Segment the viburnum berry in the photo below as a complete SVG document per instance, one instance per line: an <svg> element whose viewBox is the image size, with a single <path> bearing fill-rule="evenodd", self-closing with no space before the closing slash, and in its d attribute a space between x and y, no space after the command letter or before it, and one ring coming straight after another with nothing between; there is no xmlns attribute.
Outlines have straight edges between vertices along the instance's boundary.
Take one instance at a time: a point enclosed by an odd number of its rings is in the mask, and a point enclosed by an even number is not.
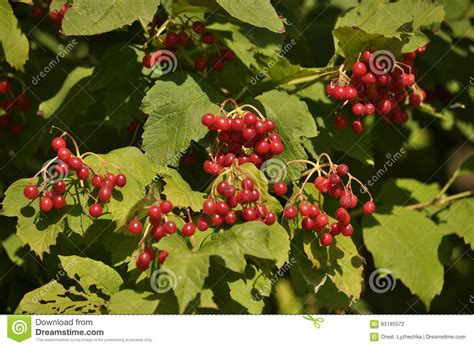
<svg viewBox="0 0 474 347"><path fill-rule="evenodd" d="M326 178L322 176L318 176L315 181L314 184L316 188L317 189L323 193L327 193L329 189L329 180Z"/></svg>
<svg viewBox="0 0 474 347"><path fill-rule="evenodd" d="M62 180L55 182L52 186L52 191L56 194L61 194L65 193L65 192L67 188L66 183L63 181Z"/></svg>
<svg viewBox="0 0 474 347"><path fill-rule="evenodd" d="M11 85L9 80L0 80L0 93L4 94L8 94L11 88Z"/></svg>
<svg viewBox="0 0 474 347"><path fill-rule="evenodd" d="M66 146L66 141L61 137L57 137L53 139L51 144L53 149L53 150L57 151L62 148L65 148Z"/></svg>
<svg viewBox="0 0 474 347"><path fill-rule="evenodd" d="M166 200L164 200L160 202L160 208L162 213L166 214L172 211L173 207L173 205L170 201Z"/></svg>
<svg viewBox="0 0 474 347"><path fill-rule="evenodd" d="M26 186L25 186L23 191L24 195L27 199L32 200L36 199L38 197L39 193L38 189L36 185L30 183Z"/></svg>
<svg viewBox="0 0 474 347"><path fill-rule="evenodd" d="M181 230L184 236L189 236L187 237L194 235L195 231L195 226L192 222L188 222L183 225L182 230Z"/></svg>
<svg viewBox="0 0 474 347"><path fill-rule="evenodd" d="M352 72L356 75L362 76L366 74L367 70L366 65L362 62L358 62L360 61L356 62L355 62L352 67Z"/></svg>
<svg viewBox="0 0 474 347"><path fill-rule="evenodd" d="M136 261L136 266L139 270L143 271L147 269L148 269L149 265L150 265L151 259L149 252L144 251L140 253Z"/></svg>
<svg viewBox="0 0 474 347"><path fill-rule="evenodd" d="M235 212L234 211L230 211L225 214L224 221L227 225L233 225L237 220L237 216Z"/></svg>
<svg viewBox="0 0 474 347"><path fill-rule="evenodd" d="M290 207L286 207L284 211L284 216L288 219L292 219L296 218L297 214L297 209L293 206L288 206Z"/></svg>
<svg viewBox="0 0 474 347"><path fill-rule="evenodd" d="M72 156L68 161L67 163L69 167L73 170L78 170L83 167L83 163L81 159L75 156Z"/></svg>
<svg viewBox="0 0 474 347"><path fill-rule="evenodd" d="M206 68L207 61L206 58L202 57L196 59L194 65L195 70L199 72L202 71L204 71Z"/></svg>
<svg viewBox="0 0 474 347"><path fill-rule="evenodd" d="M304 217L302 220L302 226L303 230L309 231L313 230L315 225L315 221L312 218L308 217Z"/></svg>
<svg viewBox="0 0 474 347"><path fill-rule="evenodd" d="M175 46L179 43L179 39L178 35L174 32L169 32L165 37L163 42L166 47L171 48Z"/></svg>
<svg viewBox="0 0 474 347"><path fill-rule="evenodd" d="M63 208L66 204L66 201L64 196L60 195L57 195L52 198L53 206L54 208L59 209Z"/></svg>
<svg viewBox="0 0 474 347"><path fill-rule="evenodd" d="M265 221L266 224L269 225L270 225L274 224L276 220L276 216L274 212L273 211L269 211L266 216Z"/></svg>
<svg viewBox="0 0 474 347"><path fill-rule="evenodd" d="M49 197L45 197L43 196L40 200L40 207L41 211L46 212L46 213L51 211L53 208L53 202L51 198Z"/></svg>
<svg viewBox="0 0 474 347"><path fill-rule="evenodd" d="M133 218L128 224L128 230L131 234L136 235L140 234L143 228L143 226L141 222L138 218Z"/></svg>
<svg viewBox="0 0 474 347"><path fill-rule="evenodd" d="M215 41L215 36L210 32L204 32L201 37L203 42L206 44L213 44Z"/></svg>
<svg viewBox="0 0 474 347"><path fill-rule="evenodd" d="M276 194L281 196L287 193L287 188L286 184L280 181L280 182L275 183L274 188L273 186L274 191Z"/></svg>
<svg viewBox="0 0 474 347"><path fill-rule="evenodd" d="M363 209L363 213L369 215L367 214L372 214L375 210L376 207L374 202L373 201L369 201L365 203L364 202Z"/></svg>
<svg viewBox="0 0 474 347"><path fill-rule="evenodd" d="M163 225L153 225L151 232L153 239L158 240L159 240L165 236L166 235L166 231Z"/></svg>
<svg viewBox="0 0 474 347"><path fill-rule="evenodd" d="M168 256L169 256L169 253L166 251L160 251L159 255L158 256L158 260L159 264L163 264Z"/></svg>
<svg viewBox="0 0 474 347"><path fill-rule="evenodd" d="M97 218L101 216L103 211L103 210L102 206L98 203L93 203L89 208L89 215L93 218Z"/></svg>
<svg viewBox="0 0 474 347"><path fill-rule="evenodd" d="M347 175L349 171L349 169L348 165L344 164L339 164L336 169L337 174L342 177Z"/></svg>
<svg viewBox="0 0 474 347"><path fill-rule="evenodd" d="M166 221L164 225L165 230L167 234L172 234L176 232L177 231L177 227L175 222L173 221Z"/></svg>
<svg viewBox="0 0 474 347"><path fill-rule="evenodd" d="M352 236L353 232L353 228L351 224L348 224L348 225L340 227L341 233L345 236L349 237Z"/></svg>
<svg viewBox="0 0 474 347"><path fill-rule="evenodd" d="M144 55L142 62L143 64L146 68L151 68L155 66L156 62L156 58L154 53L149 53Z"/></svg>
<svg viewBox="0 0 474 347"><path fill-rule="evenodd" d="M357 103L352 106L352 111L355 116L359 117L364 115L366 111L366 110L364 105L360 103Z"/></svg>
<svg viewBox="0 0 474 347"><path fill-rule="evenodd" d="M205 28L204 23L201 22L201 21L197 21L192 23L192 28L195 33L200 34L204 33L205 32Z"/></svg>
<svg viewBox="0 0 474 347"><path fill-rule="evenodd" d="M209 227L209 222L207 218L206 217L202 217L197 220L197 228L201 231L206 231Z"/></svg>
<svg viewBox="0 0 474 347"><path fill-rule="evenodd" d="M76 171L76 173L77 177L81 180L87 180L89 177L90 173L88 168L84 166L81 167L81 168Z"/></svg>
<svg viewBox="0 0 474 347"><path fill-rule="evenodd" d="M123 173L119 173L115 178L115 185L121 188L125 186L127 181L126 177Z"/></svg>
<svg viewBox="0 0 474 347"><path fill-rule="evenodd" d="M347 128L347 125L348 121L346 116L345 115L339 114L336 118L336 127L339 129L343 129Z"/></svg>
<svg viewBox="0 0 474 347"><path fill-rule="evenodd" d="M329 246L333 242L333 238L331 234L329 233L325 233L321 235L320 239L321 245L325 246Z"/></svg>
<svg viewBox="0 0 474 347"><path fill-rule="evenodd" d="M352 131L355 133L362 133L364 131L364 127L363 123L359 120L356 120L352 122Z"/></svg>
<svg viewBox="0 0 474 347"><path fill-rule="evenodd" d="M247 221L252 221L256 219L257 218L257 214L256 211L252 208L247 207L242 210L242 218Z"/></svg>
<svg viewBox="0 0 474 347"><path fill-rule="evenodd" d="M318 232L323 230L327 225L329 220L326 214L319 214L316 218L315 222L314 227Z"/></svg>
<svg viewBox="0 0 474 347"><path fill-rule="evenodd" d="M112 191L110 188L106 187L101 187L103 188L100 188L98 197L101 202L105 202L109 201L112 195Z"/></svg>

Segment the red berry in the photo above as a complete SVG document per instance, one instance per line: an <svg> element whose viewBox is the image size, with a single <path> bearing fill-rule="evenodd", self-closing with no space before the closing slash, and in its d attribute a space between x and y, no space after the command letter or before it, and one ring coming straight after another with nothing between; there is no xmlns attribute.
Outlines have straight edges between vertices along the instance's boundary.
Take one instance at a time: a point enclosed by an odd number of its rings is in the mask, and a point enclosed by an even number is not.
<svg viewBox="0 0 474 347"><path fill-rule="evenodd" d="M284 216L288 219L292 219L296 218L297 214L297 209L293 206L288 206L290 207L286 207L284 211Z"/></svg>
<svg viewBox="0 0 474 347"><path fill-rule="evenodd" d="M254 188L254 182L249 178L247 177L242 180L241 185L243 189L253 190Z"/></svg>
<svg viewBox="0 0 474 347"><path fill-rule="evenodd" d="M179 41L179 39L178 35L174 32L171 32L167 34L166 35L163 42L166 47L171 48L177 45Z"/></svg>
<svg viewBox="0 0 474 347"><path fill-rule="evenodd" d="M128 231L134 235L136 235L140 234L143 228L143 226L141 222L136 218L135 218L131 220L128 225Z"/></svg>
<svg viewBox="0 0 474 347"><path fill-rule="evenodd" d="M208 215L211 215L216 213L216 205L214 201L209 199L203 203L203 212Z"/></svg>
<svg viewBox="0 0 474 347"><path fill-rule="evenodd" d="M346 88L343 86L337 86L333 89L332 94L332 96L334 100L344 100L346 97Z"/></svg>
<svg viewBox="0 0 474 347"><path fill-rule="evenodd" d="M341 207L337 209L335 213L335 217L341 225L346 225L350 223L350 216L346 209L342 207Z"/></svg>
<svg viewBox="0 0 474 347"><path fill-rule="evenodd" d="M226 203L222 201L218 201L216 204L216 210L217 214L222 215L220 216L225 216L229 211L229 207Z"/></svg>
<svg viewBox="0 0 474 347"><path fill-rule="evenodd" d="M373 53L368 50L367 50L363 52L362 56L365 62L369 62Z"/></svg>
<svg viewBox="0 0 474 347"><path fill-rule="evenodd" d="M205 28L204 24L200 21L197 21L192 23L192 27L194 32L200 34L204 33L205 29Z"/></svg>
<svg viewBox="0 0 474 347"><path fill-rule="evenodd" d="M224 219L225 223L229 225L233 225L236 221L237 220L237 216L235 212L234 211L230 211L225 215Z"/></svg>
<svg viewBox="0 0 474 347"><path fill-rule="evenodd" d="M166 214L172 211L173 207L173 204L171 202L167 200L163 200L160 204L161 213Z"/></svg>
<svg viewBox="0 0 474 347"><path fill-rule="evenodd" d="M411 93L409 97L409 101L410 107L415 108L417 108L421 105L422 101L422 97L419 95L415 93Z"/></svg>
<svg viewBox="0 0 474 347"><path fill-rule="evenodd" d="M195 225L191 222L189 222L184 224L181 231L182 231L183 235L188 237L194 235L195 231Z"/></svg>
<svg viewBox="0 0 474 347"><path fill-rule="evenodd" d="M336 169L337 174L342 177L347 175L349 171L349 169L348 165L344 164L339 164Z"/></svg>
<svg viewBox="0 0 474 347"><path fill-rule="evenodd" d="M166 223L165 221L164 227L167 234L172 234L176 232L177 228L176 223L173 221L167 221Z"/></svg>
<svg viewBox="0 0 474 347"><path fill-rule="evenodd" d="M209 227L209 222L207 218L206 217L202 217L198 219L197 224L197 228L201 231L206 231Z"/></svg>
<svg viewBox="0 0 474 347"><path fill-rule="evenodd" d="M206 68L207 61L206 58L202 57L198 58L197 58L194 64L194 66L195 70L201 72L199 71L204 71Z"/></svg>
<svg viewBox="0 0 474 347"><path fill-rule="evenodd" d="M359 61L355 63L354 63L352 67L352 72L356 75L362 76L366 74L367 70L366 66L363 62L359 62Z"/></svg>
<svg viewBox="0 0 474 347"><path fill-rule="evenodd" d="M327 193L329 190L329 180L326 178L322 176L318 176L315 180L314 184L316 188L317 189L321 192L323 193Z"/></svg>
<svg viewBox="0 0 474 347"><path fill-rule="evenodd" d="M216 118L213 114L209 113L206 113L206 114L202 116L201 120L203 124L207 127L208 127L215 122Z"/></svg>
<svg viewBox="0 0 474 347"><path fill-rule="evenodd" d="M341 114L336 117L336 127L339 129L345 129L347 127L347 123L348 121L345 115L344 115Z"/></svg>
<svg viewBox="0 0 474 347"><path fill-rule="evenodd" d="M57 155L60 160L64 162L69 162L67 161L71 158L71 154L72 155L70 150L66 148L61 148L57 151Z"/></svg>
<svg viewBox="0 0 474 347"><path fill-rule="evenodd" d="M344 191L339 200L339 202L340 206L346 209L347 209L351 208L352 200L352 196L353 194L349 191L345 190L347 191Z"/></svg>
<svg viewBox="0 0 474 347"><path fill-rule="evenodd" d="M332 173L334 174L329 175L328 179L331 186L339 184L341 182L341 178L340 177L337 173Z"/></svg>
<svg viewBox="0 0 474 347"><path fill-rule="evenodd" d="M147 68L152 68L156 63L156 58L155 54L151 53L149 53L144 56L142 61L143 65Z"/></svg>
<svg viewBox="0 0 474 347"><path fill-rule="evenodd" d="M323 230L327 225L329 220L326 214L321 214L317 216L316 219L314 227L318 232Z"/></svg>
<svg viewBox="0 0 474 347"><path fill-rule="evenodd" d="M66 202L65 197L62 195L57 195L52 199L54 208L59 209L63 208L65 206Z"/></svg>
<svg viewBox="0 0 474 347"><path fill-rule="evenodd" d="M125 186L127 181L125 175L121 173L120 173L116 176L114 181L115 185L121 188Z"/></svg>
<svg viewBox="0 0 474 347"><path fill-rule="evenodd" d="M310 209L311 211L310 205L309 205L305 203L301 203L299 206L299 213L303 216L308 216L310 213Z"/></svg>
<svg viewBox="0 0 474 347"><path fill-rule="evenodd" d="M168 257L169 253L166 251L161 251L158 256L158 260L160 264L163 264L167 257Z"/></svg>
<svg viewBox="0 0 474 347"><path fill-rule="evenodd" d="M51 198L49 197L45 197L43 196L40 200L40 209L44 212L50 212L53 208L53 202Z"/></svg>
<svg viewBox="0 0 474 347"><path fill-rule="evenodd" d="M99 188L101 185L102 181L103 181L101 176L95 175L94 175L91 181L92 185L97 188Z"/></svg>
<svg viewBox="0 0 474 347"><path fill-rule="evenodd" d="M204 43L209 45L214 43L215 41L215 36L210 32L204 32L201 38Z"/></svg>
<svg viewBox="0 0 474 347"><path fill-rule="evenodd" d="M220 51L221 54L224 59L228 61L233 61L235 58L236 57L234 51L228 48L222 48Z"/></svg>
<svg viewBox="0 0 474 347"><path fill-rule="evenodd" d="M353 233L353 228L351 224L348 224L348 225L340 227L341 232L343 235L348 237L352 235Z"/></svg>
<svg viewBox="0 0 474 347"><path fill-rule="evenodd" d="M244 116L244 121L246 125L247 126L249 127L255 125L258 119L256 115L250 112L247 112Z"/></svg>
<svg viewBox="0 0 474 347"><path fill-rule="evenodd" d="M275 155L277 155L282 153L284 149L284 147L282 143L278 141L274 141L270 143L269 148L271 153Z"/></svg>
<svg viewBox="0 0 474 347"><path fill-rule="evenodd" d="M372 214L375 210L376 207L374 202L373 201L369 201L365 203L364 204L363 209L363 213L369 215L367 214Z"/></svg>
<svg viewBox="0 0 474 347"><path fill-rule="evenodd" d="M351 100L355 99L358 95L357 89L351 86L346 86L346 98L347 100Z"/></svg>
<svg viewBox="0 0 474 347"><path fill-rule="evenodd" d="M36 185L30 183L26 186L25 187L23 191L24 195L27 199L32 200L36 199L38 197L39 193L38 189Z"/></svg>
<svg viewBox="0 0 474 347"><path fill-rule="evenodd" d="M257 212L252 208L246 207L248 208L243 209L242 212L242 218L246 221L252 221L256 219L257 217Z"/></svg>
<svg viewBox="0 0 474 347"><path fill-rule="evenodd" d="M155 206L150 206L148 209L148 214L150 222L153 225L159 225L161 221L161 214L162 212L159 206L153 205Z"/></svg>
<svg viewBox="0 0 474 347"><path fill-rule="evenodd" d="M313 230L315 223L315 221L309 217L304 217L302 220L302 228L307 231Z"/></svg>
<svg viewBox="0 0 474 347"><path fill-rule="evenodd" d="M65 148L66 146L66 141L61 137L57 137L53 139L51 144L53 149L53 150L57 151L62 148Z"/></svg>
<svg viewBox="0 0 474 347"><path fill-rule="evenodd" d="M101 187L99 191L99 199L101 202L105 202L109 201L112 195L112 192L110 188L106 187Z"/></svg>
<svg viewBox="0 0 474 347"><path fill-rule="evenodd" d="M225 66L225 62L223 58L215 57L212 62L212 66L215 71L221 71L223 70Z"/></svg>
<svg viewBox="0 0 474 347"><path fill-rule="evenodd" d="M148 269L149 265L150 265L151 259L149 252L144 251L139 254L139 255L136 262L136 266L139 270L143 271L147 269Z"/></svg>
<svg viewBox="0 0 474 347"><path fill-rule="evenodd" d="M390 112L392 108L392 104L391 101L386 99L387 100L380 100L377 105L377 107L378 111L382 114L386 114Z"/></svg>
<svg viewBox="0 0 474 347"><path fill-rule="evenodd" d="M182 46L184 46L188 43L189 39L189 38L188 34L182 31L178 35L178 44Z"/></svg>
<svg viewBox="0 0 474 347"><path fill-rule="evenodd" d="M84 166L83 166L78 170L76 172L77 177L81 180L87 180L89 177L90 173L88 168Z"/></svg>
<svg viewBox="0 0 474 347"><path fill-rule="evenodd" d="M274 192L278 195L282 196L282 195L286 194L287 190L287 187L285 183L281 182L276 182L274 186Z"/></svg>
<svg viewBox="0 0 474 347"><path fill-rule="evenodd" d="M98 203L93 203L89 208L89 215L94 218L96 218L100 217L103 211L103 210L102 206Z"/></svg>
<svg viewBox="0 0 474 347"><path fill-rule="evenodd" d="M266 218L265 219L265 223L268 225L273 225L276 220L276 216L274 212L273 211L269 211L267 214Z"/></svg>
<svg viewBox="0 0 474 347"><path fill-rule="evenodd" d="M163 225L154 225L152 228L151 232L153 239L158 240L162 238L166 235L166 231Z"/></svg>
<svg viewBox="0 0 474 347"><path fill-rule="evenodd" d="M74 170L78 170L82 168L83 167L83 163L81 159L77 157L73 156L68 160L68 162L67 163L70 168Z"/></svg>
<svg viewBox="0 0 474 347"><path fill-rule="evenodd" d="M7 80L0 80L0 93L5 94L7 94L10 90L11 89L11 85L9 81Z"/></svg>
<svg viewBox="0 0 474 347"><path fill-rule="evenodd" d="M370 73L366 73L362 78L362 83L365 85L370 85L376 83L377 79L375 75L373 73L369 72Z"/></svg>
<svg viewBox="0 0 474 347"><path fill-rule="evenodd" d="M54 193L59 195L64 193L66 190L66 183L63 181L58 181L54 183L52 187L52 190Z"/></svg>
<svg viewBox="0 0 474 347"><path fill-rule="evenodd" d="M355 133L362 133L364 130L364 126L362 122L358 120L356 120L352 122L352 131Z"/></svg>
<svg viewBox="0 0 474 347"><path fill-rule="evenodd" d="M330 234L332 235L336 235L340 234L341 230L341 226L337 223L332 223L330 227Z"/></svg>
<svg viewBox="0 0 474 347"><path fill-rule="evenodd" d="M364 115L366 111L365 107L364 105L360 103L357 103L352 105L352 111L354 115L359 117Z"/></svg>
<svg viewBox="0 0 474 347"><path fill-rule="evenodd" d="M322 234L320 239L321 245L325 246L329 246L333 242L333 238L331 234L329 233L326 233Z"/></svg>

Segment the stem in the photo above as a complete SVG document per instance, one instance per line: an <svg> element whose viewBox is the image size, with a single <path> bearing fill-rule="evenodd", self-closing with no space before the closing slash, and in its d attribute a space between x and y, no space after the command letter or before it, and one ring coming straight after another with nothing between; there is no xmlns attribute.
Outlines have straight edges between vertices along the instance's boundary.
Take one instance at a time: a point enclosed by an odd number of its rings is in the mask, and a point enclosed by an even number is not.
<svg viewBox="0 0 474 347"><path fill-rule="evenodd" d="M72 141L76 151L76 156L80 157L80 153L78 145L74 138L66 131L65 131L58 127L54 126L50 127L53 129L58 129L56 130L62 131L62 133L61 137L64 136L66 136Z"/></svg>
<svg viewBox="0 0 474 347"><path fill-rule="evenodd" d="M167 26L171 21L171 20L169 17L160 27L155 34L151 37L144 43L144 47L146 48L150 42L160 35L166 28Z"/></svg>
<svg viewBox="0 0 474 347"><path fill-rule="evenodd" d="M452 202L452 201L464 198L469 196L474 192L470 191L460 193L456 194L442 198L436 198L430 201L406 206L406 208L411 209L422 209L431 206L437 206Z"/></svg>

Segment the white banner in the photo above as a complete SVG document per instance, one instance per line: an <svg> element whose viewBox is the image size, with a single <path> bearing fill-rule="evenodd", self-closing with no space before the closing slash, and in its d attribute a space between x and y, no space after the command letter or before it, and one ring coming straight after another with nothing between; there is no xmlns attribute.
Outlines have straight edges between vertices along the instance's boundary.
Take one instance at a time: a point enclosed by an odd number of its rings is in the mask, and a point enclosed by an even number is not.
<svg viewBox="0 0 474 347"><path fill-rule="evenodd" d="M0 347L18 346L80 346L128 345L133 347L162 345L171 346L204 346L208 347L283 346L287 347L303 343L316 346L326 344L333 346L342 346L344 342L351 346L461 346L474 346L473 316L469 315L290 315L260 315L256 316L244 315L158 315L150 316L142 315L64 316L44 315L25 316L4 315L0 317Z"/></svg>

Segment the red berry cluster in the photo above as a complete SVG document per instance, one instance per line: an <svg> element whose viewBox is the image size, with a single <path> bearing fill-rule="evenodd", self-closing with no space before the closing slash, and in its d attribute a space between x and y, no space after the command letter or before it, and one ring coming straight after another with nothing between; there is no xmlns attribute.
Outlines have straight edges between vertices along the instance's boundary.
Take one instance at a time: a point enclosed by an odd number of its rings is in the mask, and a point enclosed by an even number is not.
<svg viewBox="0 0 474 347"><path fill-rule="evenodd" d="M248 176L246 176L245 171L234 163L232 168L218 177L212 186L210 195L203 204L202 212L205 216L200 217L197 222L197 228L202 231L208 230L209 226L219 227L223 224L230 226L238 222L256 221L260 221L268 225L273 224L276 219L276 215L271 209L269 202L267 198L267 193L261 190L257 183Z"/></svg>
<svg viewBox="0 0 474 347"><path fill-rule="evenodd" d="M5 96L4 97L0 104L1 109L3 109L3 115L0 115L0 128L7 128L12 135L18 135L22 133L24 128L22 120L24 118L21 113L30 111L32 106L30 99L23 93L16 95L14 94L11 81L8 79L0 79L0 94Z"/></svg>
<svg viewBox="0 0 474 347"><path fill-rule="evenodd" d="M402 62L394 61L393 56L367 50L362 53L357 61L352 65L350 78L342 71L337 79L330 82L326 87L327 95L335 101L342 102L342 107L347 105L354 118L351 125L353 133L360 133L364 132L363 116L377 114L383 121L398 124L405 123L408 119L408 113L403 109L407 106L416 109L426 97L426 92L416 84L414 61L416 55L424 52L427 47L421 47L415 52L406 53ZM336 128L341 129L347 128L349 120L344 112L339 112L336 118Z"/></svg>
<svg viewBox="0 0 474 347"><path fill-rule="evenodd" d="M209 45L219 45L214 34L207 30L201 21L192 22L188 19L184 24L180 24L172 22L167 27L167 33L162 36L161 45L168 50L175 50L179 47L186 48L185 53L200 56L196 58L191 58L194 62L194 69L197 71L204 71L208 66L215 71L221 71L225 68L225 63L235 60L235 53L230 49L226 47L217 47L218 54L209 54ZM143 65L148 68L152 68L158 63L162 63L162 52L159 50L145 54L143 60ZM189 48L192 44L193 48Z"/></svg>
<svg viewBox="0 0 474 347"><path fill-rule="evenodd" d="M62 23L65 15L68 10L72 7L72 3L66 3L58 10L54 10L49 12L49 16L56 26L59 31L62 27Z"/></svg>
<svg viewBox="0 0 474 347"><path fill-rule="evenodd" d="M143 246L146 241L153 242L153 240L159 240L167 235L173 234L178 230L176 223L170 219L171 215L180 218L173 213L173 204L167 200L161 200L146 208L147 213L146 216L138 217L134 217L128 224L128 231L134 235L140 235L143 231L143 236L139 244L139 248L144 248L139 254L136 261L137 268L143 271L147 269L156 257L156 252L151 246L145 247ZM161 265L164 262L169 253L165 251L161 251L158 255L158 260ZM185 233L184 226L183 228L183 234Z"/></svg>
<svg viewBox="0 0 474 347"><path fill-rule="evenodd" d="M34 177L41 176L43 179L39 190L37 185L30 183L24 188L24 196L30 200L35 200L40 194L41 189L40 207L41 211L47 213L55 209L62 209L66 204L66 194L71 193L71 188L79 181L84 193L88 195L91 199L91 204L89 207L89 215L93 218L97 218L101 216L103 212L103 205L111 199L114 188L123 188L126 184L126 176L122 173L115 174L108 172L102 176L96 172L89 166L83 162L83 158L88 155L73 155L71 151L67 148L65 137L67 136L74 141L70 135L64 132L60 137L57 137L52 140L52 149L57 152L57 157L49 161ZM75 177L69 174L75 171Z"/></svg>
<svg viewBox="0 0 474 347"><path fill-rule="evenodd" d="M215 141L211 148L210 159L205 161L203 166L205 172L212 175L216 175L225 167L229 167L237 159L239 164L250 163L254 164L259 168L267 160L283 152L284 148L280 136L275 130L276 126L274 122L263 117L258 110L249 105L238 106L226 115L223 110L225 101L220 109L224 116L219 116L209 113L202 116L202 122L209 130L218 132ZM253 108L259 115L249 111L244 110L248 107ZM212 148L215 149L213 153Z"/></svg>
<svg viewBox="0 0 474 347"><path fill-rule="evenodd" d="M368 192L364 186L354 177L349 172L349 167L345 164L335 165L330 161L323 164L319 163L313 164L315 167L310 170L302 188L289 200L284 210L284 217L288 219L294 219L300 216L302 229L308 231L313 231L320 233L319 240L322 246L329 246L333 241L333 237L339 234L346 236L351 236L353 232L353 228L350 222L351 218L348 210L356 207L358 203L358 198L352 191L351 185L352 181L356 181ZM339 207L334 213L334 218L338 221L329 225L329 215L325 212L321 203L323 194L327 194L331 197L339 200ZM304 186L309 180L312 175L319 172L323 173L315 178L314 184L320 195L317 202L310 202L309 198L304 194ZM375 210L375 205L371 197L363 206L363 214L372 214ZM282 182L277 182L274 186L274 192L278 195L284 195L287 191L287 186ZM327 172L323 169L328 168Z"/></svg>

